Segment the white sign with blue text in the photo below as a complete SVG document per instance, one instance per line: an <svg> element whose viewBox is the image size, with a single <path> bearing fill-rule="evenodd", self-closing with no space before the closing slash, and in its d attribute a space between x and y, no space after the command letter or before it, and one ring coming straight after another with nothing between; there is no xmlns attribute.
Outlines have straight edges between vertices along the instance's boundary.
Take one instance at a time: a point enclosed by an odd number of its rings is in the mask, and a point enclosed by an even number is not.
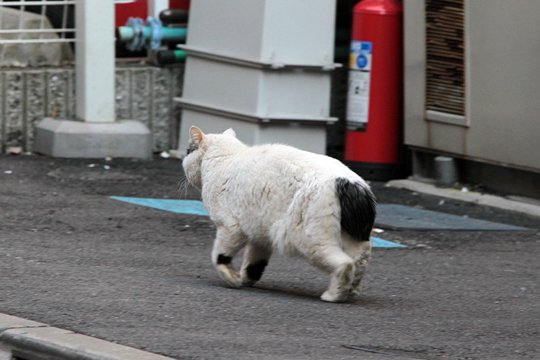
<svg viewBox="0 0 540 360"><path fill-rule="evenodd" d="M347 112L346 119L348 128L352 130L360 128L364 128L368 121L369 99L370 77L372 58L372 43L364 41L356 41L352 40L351 44L349 60L349 78L348 91Z"/></svg>

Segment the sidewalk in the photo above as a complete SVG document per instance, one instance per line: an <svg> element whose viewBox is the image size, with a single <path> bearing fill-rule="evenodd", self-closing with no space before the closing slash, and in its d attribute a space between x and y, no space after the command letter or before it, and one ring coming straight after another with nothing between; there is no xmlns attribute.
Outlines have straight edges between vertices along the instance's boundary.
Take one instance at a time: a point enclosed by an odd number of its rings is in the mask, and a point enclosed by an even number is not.
<svg viewBox="0 0 540 360"><path fill-rule="evenodd" d="M540 276L540 221L537 217L385 186L381 183L372 184L380 203L407 205L456 215L525 227L533 231L515 232L450 231L385 231L375 236L407 245L406 249L376 249L366 276L363 295L355 302L344 304L328 304L317 299L327 286L327 277L300 260L274 256L260 283L255 288L235 290L225 287L212 268L209 257L215 227L206 216L178 214L116 201L111 196L179 199L198 199L196 191L177 192L181 169L179 160L132 161L128 160L62 160L33 156L0 156L0 312L153 353L179 359L501 359L534 359L540 357L538 338L540 312L538 280Z"/></svg>

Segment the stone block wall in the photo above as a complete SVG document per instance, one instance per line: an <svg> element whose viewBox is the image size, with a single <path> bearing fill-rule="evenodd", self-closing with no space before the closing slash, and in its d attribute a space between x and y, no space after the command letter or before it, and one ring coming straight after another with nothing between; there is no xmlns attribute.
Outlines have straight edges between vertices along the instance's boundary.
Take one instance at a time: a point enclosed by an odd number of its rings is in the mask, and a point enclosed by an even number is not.
<svg viewBox="0 0 540 360"><path fill-rule="evenodd" d="M44 117L75 119L75 76L73 68L44 68L40 69L0 69L0 152L5 152L17 147L27 152L32 152L35 126ZM173 102L173 97L180 96L183 76L183 67L163 68L139 65L118 65L116 69L116 115L118 120L127 119L137 120L146 124L153 134L153 150L157 152L177 148L179 109Z"/></svg>

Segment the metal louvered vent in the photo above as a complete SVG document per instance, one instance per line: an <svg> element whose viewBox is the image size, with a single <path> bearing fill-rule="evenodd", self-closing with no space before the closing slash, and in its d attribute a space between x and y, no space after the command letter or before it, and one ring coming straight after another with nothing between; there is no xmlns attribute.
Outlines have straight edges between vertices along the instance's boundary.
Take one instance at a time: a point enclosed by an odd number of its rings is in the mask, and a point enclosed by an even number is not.
<svg viewBox="0 0 540 360"><path fill-rule="evenodd" d="M426 0L426 45L427 57L426 86L426 109L430 110L458 115L465 115L464 43L464 0Z"/></svg>

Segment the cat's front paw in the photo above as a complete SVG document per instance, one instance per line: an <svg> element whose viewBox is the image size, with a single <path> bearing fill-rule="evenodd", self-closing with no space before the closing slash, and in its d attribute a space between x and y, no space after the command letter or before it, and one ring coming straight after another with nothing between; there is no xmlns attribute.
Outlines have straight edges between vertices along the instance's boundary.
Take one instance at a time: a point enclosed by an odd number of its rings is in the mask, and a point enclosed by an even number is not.
<svg viewBox="0 0 540 360"><path fill-rule="evenodd" d="M217 265L217 269L220 276L229 286L237 288L243 285L240 277L238 273L234 269L229 266L225 265Z"/></svg>

